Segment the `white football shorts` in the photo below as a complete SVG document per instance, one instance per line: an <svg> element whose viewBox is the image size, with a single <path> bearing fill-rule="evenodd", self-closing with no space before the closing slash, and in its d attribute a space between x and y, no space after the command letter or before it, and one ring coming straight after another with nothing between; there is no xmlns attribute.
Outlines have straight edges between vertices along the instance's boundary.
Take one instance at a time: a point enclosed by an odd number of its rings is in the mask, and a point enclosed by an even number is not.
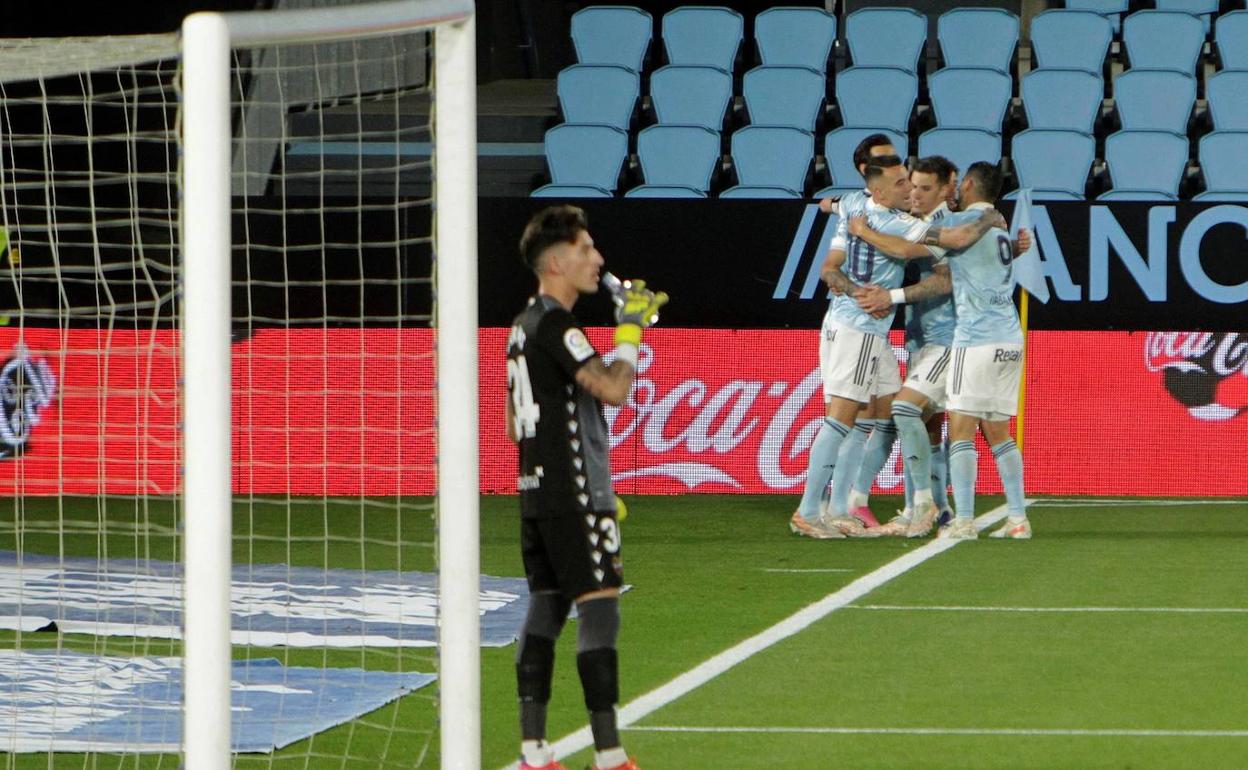
<svg viewBox="0 0 1248 770"><path fill-rule="evenodd" d="M892 376L899 389L900 381L896 359L887 340L882 337L865 333L834 323L823 326L820 342L820 363L825 401L836 395L865 405L875 393L881 373L887 374L891 361Z"/></svg>
<svg viewBox="0 0 1248 770"><path fill-rule="evenodd" d="M1004 421L1016 415L1019 387L1022 370L1022 345L1017 343L1003 343L969 347L952 347L952 363L947 384L949 393L947 404L949 410L991 421Z"/></svg>
<svg viewBox="0 0 1248 770"><path fill-rule="evenodd" d="M943 411L947 398L947 385L952 349L941 345L924 345L910 358L905 387L923 394L930 400L929 407L933 412Z"/></svg>

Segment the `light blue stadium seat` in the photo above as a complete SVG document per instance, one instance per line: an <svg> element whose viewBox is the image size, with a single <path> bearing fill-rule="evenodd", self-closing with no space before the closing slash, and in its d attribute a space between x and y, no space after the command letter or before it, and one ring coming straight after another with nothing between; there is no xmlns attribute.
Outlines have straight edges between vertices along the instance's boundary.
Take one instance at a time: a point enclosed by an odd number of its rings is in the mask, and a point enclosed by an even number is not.
<svg viewBox="0 0 1248 770"><path fill-rule="evenodd" d="M925 49L928 27L926 16L907 8L863 8L848 15L845 22L846 38L854 67L894 67L917 73L919 59Z"/></svg>
<svg viewBox="0 0 1248 770"><path fill-rule="evenodd" d="M972 128L936 128L920 134L918 141L918 154L920 158L935 155L943 156L957 166L961 175L973 162L984 161L994 164L999 164L1002 156L1002 140L1000 134Z"/></svg>
<svg viewBox="0 0 1248 770"><path fill-rule="evenodd" d="M1215 130L1248 131L1248 71L1224 70L1210 77L1206 83L1206 95Z"/></svg>
<svg viewBox="0 0 1248 770"><path fill-rule="evenodd" d="M649 126L639 133L637 144L638 158L646 185L683 186L704 192L709 190L712 178L720 159L720 134L702 126L660 125Z"/></svg>
<svg viewBox="0 0 1248 770"><path fill-rule="evenodd" d="M1185 13L1155 10L1143 10L1130 15L1123 22L1123 41L1131 69L1168 69L1195 75L1205 40L1204 30L1198 18Z"/></svg>
<svg viewBox="0 0 1248 770"><path fill-rule="evenodd" d="M662 17L662 38L670 64L712 66L732 73L737 54L744 36L744 20L740 13L728 8L708 6L684 6L670 11Z"/></svg>
<svg viewBox="0 0 1248 770"><path fill-rule="evenodd" d="M610 198L614 197L612 192L602 188L589 185L560 185L551 183L540 187L532 192L529 196L540 198Z"/></svg>
<svg viewBox="0 0 1248 770"><path fill-rule="evenodd" d="M1207 37L1210 32L1212 21L1212 15L1219 11L1219 0L1156 0L1155 5L1158 10L1181 12L1196 16L1201 21L1204 33Z"/></svg>
<svg viewBox="0 0 1248 770"><path fill-rule="evenodd" d="M1248 190L1242 191L1211 190L1200 193L1194 196L1192 200L1201 202L1248 203Z"/></svg>
<svg viewBox="0 0 1248 770"><path fill-rule="evenodd" d="M545 135L545 153L553 185L589 185L613 192L617 189L618 178L627 155L628 137L626 132L614 126L571 124L565 123L548 130Z"/></svg>
<svg viewBox="0 0 1248 770"><path fill-rule="evenodd" d="M1092 136L1080 132L1030 129L1016 135L1012 140L1011 156L1020 186L1032 188L1036 200L1084 200L1088 175L1095 156L1095 141Z"/></svg>
<svg viewBox="0 0 1248 770"><path fill-rule="evenodd" d="M1085 70L1096 75L1101 75L1113 35L1112 25L1106 17L1089 11L1059 10L1044 11L1033 18L1030 31L1032 44L1038 66Z"/></svg>
<svg viewBox="0 0 1248 770"><path fill-rule="evenodd" d="M647 184L636 187L624 193L626 198L705 198L709 197L706 192L692 188L674 185L651 185Z"/></svg>
<svg viewBox="0 0 1248 770"><path fill-rule="evenodd" d="M788 127L762 126L748 126L735 132L731 138L731 151L740 188L758 187L779 188L792 192L796 198L801 196L814 154L814 139L810 132ZM720 197L757 197L743 194L741 190L734 192L732 187Z"/></svg>
<svg viewBox="0 0 1248 770"><path fill-rule="evenodd" d="M761 66L752 69L744 75L742 87L744 102L752 124L790 126L813 132L823 111L826 98L826 79L820 71L804 67Z"/></svg>
<svg viewBox="0 0 1248 770"><path fill-rule="evenodd" d="M613 125L628 131L640 94L640 79L637 73L624 67L616 65L573 65L559 72L557 79L557 93L565 122L572 123Z"/></svg>
<svg viewBox="0 0 1248 770"><path fill-rule="evenodd" d="M1069 70L1050 68L1040 68L1030 72L1022 81L1021 94L1029 128L1071 130L1092 134L1103 103L1104 85L1100 77L1084 70Z"/></svg>
<svg viewBox="0 0 1248 770"><path fill-rule="evenodd" d="M806 7L775 7L758 14L755 19L754 34L762 65L771 66L790 66L809 67L825 73L835 43L837 32L836 16L820 8Z"/></svg>
<svg viewBox="0 0 1248 770"><path fill-rule="evenodd" d="M717 131L721 130L732 96L732 76L725 71L714 67L670 65L661 68L652 73L650 81L650 96L659 123L702 125Z"/></svg>
<svg viewBox="0 0 1248 770"><path fill-rule="evenodd" d="M1218 17L1214 33L1215 46L1223 69L1248 69L1248 10L1237 10Z"/></svg>
<svg viewBox="0 0 1248 770"><path fill-rule="evenodd" d="M723 191L719 197L729 199L801 199L804 197L799 192L783 187L760 185L738 185Z"/></svg>
<svg viewBox="0 0 1248 770"><path fill-rule="evenodd" d="M635 7L621 6L591 6L574 13L571 22L571 33L579 64L614 64L639 72L653 35L653 21L650 14Z"/></svg>
<svg viewBox="0 0 1248 770"><path fill-rule="evenodd" d="M996 133L1000 133L1012 96L1013 82L1011 77L1004 72L993 69L947 67L928 77L929 94L938 126L948 128L977 128Z"/></svg>
<svg viewBox="0 0 1248 770"><path fill-rule="evenodd" d="M1105 141L1105 158L1112 184L1112 196L1107 192L1100 199L1113 200L1144 200L1143 193L1151 193L1172 200L1177 200L1179 185L1183 179L1189 155L1187 135L1163 131L1123 130L1110 135Z"/></svg>
<svg viewBox="0 0 1248 770"><path fill-rule="evenodd" d="M918 79L916 75L903 69L880 67L855 67L843 70L838 76L836 82L836 96L843 124L847 126L880 126L902 133L906 133L918 92Z"/></svg>
<svg viewBox="0 0 1248 770"><path fill-rule="evenodd" d="M1155 130L1185 133L1196 99L1196 82L1194 77L1176 71L1132 69L1120 75L1113 83L1116 108L1124 130Z"/></svg>
<svg viewBox="0 0 1248 770"><path fill-rule="evenodd" d="M1216 131L1201 138L1199 144L1199 159L1207 190L1206 195L1212 191L1243 193L1248 191L1248 132Z"/></svg>
<svg viewBox="0 0 1248 770"><path fill-rule="evenodd" d="M819 197L838 196L850 191L863 189L865 182L852 161L853 152L861 141L872 134L881 133L889 137L903 161L909 156L909 143L906 133L875 127L843 127L829 132L824 139L824 155L833 184L815 195Z"/></svg>
<svg viewBox="0 0 1248 770"><path fill-rule="evenodd" d="M1013 56L1018 43L1020 26L1018 17L1004 9L990 8L960 8L943 13L938 20L938 39L946 67L976 67L997 69L1008 74L1012 71Z"/></svg>
<svg viewBox="0 0 1248 770"><path fill-rule="evenodd" d="M1072 10L1092 11L1106 17L1111 23L1114 34L1119 33L1121 28L1121 18L1128 10L1128 0L1066 0L1065 8Z"/></svg>

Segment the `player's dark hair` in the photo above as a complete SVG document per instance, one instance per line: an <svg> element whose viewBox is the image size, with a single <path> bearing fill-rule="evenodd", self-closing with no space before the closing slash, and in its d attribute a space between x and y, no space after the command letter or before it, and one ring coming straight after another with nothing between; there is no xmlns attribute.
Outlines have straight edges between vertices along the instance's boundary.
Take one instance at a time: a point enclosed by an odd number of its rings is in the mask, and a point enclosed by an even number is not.
<svg viewBox="0 0 1248 770"><path fill-rule="evenodd" d="M587 219L584 211L578 207L569 205L549 207L535 214L527 224L519 243L520 256L525 265L536 273L538 269L538 261L544 251L551 246L561 243L574 243L580 232L588 229Z"/></svg>
<svg viewBox="0 0 1248 770"><path fill-rule="evenodd" d="M947 184L955 179L958 169L953 163L943 156L934 155L917 159L911 168L911 172L927 173L935 175L939 185Z"/></svg>
<svg viewBox="0 0 1248 770"><path fill-rule="evenodd" d="M981 199L987 202L994 202L999 196L1001 191L1003 176L999 166L985 161L980 161L972 164L966 171L966 177L971 179Z"/></svg>
<svg viewBox="0 0 1248 770"><path fill-rule="evenodd" d="M853 160L855 167L860 169L865 165L870 163L872 159L871 150L877 147L892 145L892 140L886 135L882 133L875 133L864 138L856 147L853 154Z"/></svg>
<svg viewBox="0 0 1248 770"><path fill-rule="evenodd" d="M868 185L875 179L881 176L887 169L902 165L901 159L895 155L887 155L883 156L877 156L870 159L866 166L863 176Z"/></svg>

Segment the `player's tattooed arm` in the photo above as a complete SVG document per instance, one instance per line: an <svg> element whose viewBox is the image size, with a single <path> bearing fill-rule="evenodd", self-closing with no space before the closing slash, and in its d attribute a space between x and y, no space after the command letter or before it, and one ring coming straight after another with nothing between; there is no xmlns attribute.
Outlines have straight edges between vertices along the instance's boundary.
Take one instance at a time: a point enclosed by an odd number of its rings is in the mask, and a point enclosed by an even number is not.
<svg viewBox="0 0 1248 770"><path fill-rule="evenodd" d="M624 404L630 391L634 376L634 367L628 361L617 359L608 366L600 357L595 355L577 370L575 377L578 384L599 400L612 406L620 406Z"/></svg>
<svg viewBox="0 0 1248 770"><path fill-rule="evenodd" d="M866 216L850 217L848 224L848 232L853 236L861 239L885 254L898 258L909 259L928 257L932 256L932 252L924 245L909 241L899 236L883 234L870 228L867 224Z"/></svg>
<svg viewBox="0 0 1248 770"><path fill-rule="evenodd" d="M842 269L845 258L845 252L840 249L831 249L828 253L821 268L821 278L833 293L839 295L853 291L854 285Z"/></svg>
<svg viewBox="0 0 1248 770"><path fill-rule="evenodd" d="M1000 213L994 209L984 209L978 219L965 224L953 227L934 225L929 229L922 242L925 244L958 251L968 248L981 238L988 230L994 227L1009 229Z"/></svg>
<svg viewBox="0 0 1248 770"><path fill-rule="evenodd" d="M933 272L914 284L904 287L905 301L911 303L947 295L952 293L952 283L950 267L946 264L938 264L933 267Z"/></svg>

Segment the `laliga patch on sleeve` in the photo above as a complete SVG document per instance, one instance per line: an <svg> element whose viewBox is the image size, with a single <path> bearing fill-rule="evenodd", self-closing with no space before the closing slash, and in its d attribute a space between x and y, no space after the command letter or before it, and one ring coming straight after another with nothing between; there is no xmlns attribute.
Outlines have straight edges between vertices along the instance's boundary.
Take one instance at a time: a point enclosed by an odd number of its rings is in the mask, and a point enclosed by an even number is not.
<svg viewBox="0 0 1248 770"><path fill-rule="evenodd" d="M566 330L563 336L564 344L568 351L577 362L583 362L595 354L595 350L585 336L581 329L573 327Z"/></svg>

